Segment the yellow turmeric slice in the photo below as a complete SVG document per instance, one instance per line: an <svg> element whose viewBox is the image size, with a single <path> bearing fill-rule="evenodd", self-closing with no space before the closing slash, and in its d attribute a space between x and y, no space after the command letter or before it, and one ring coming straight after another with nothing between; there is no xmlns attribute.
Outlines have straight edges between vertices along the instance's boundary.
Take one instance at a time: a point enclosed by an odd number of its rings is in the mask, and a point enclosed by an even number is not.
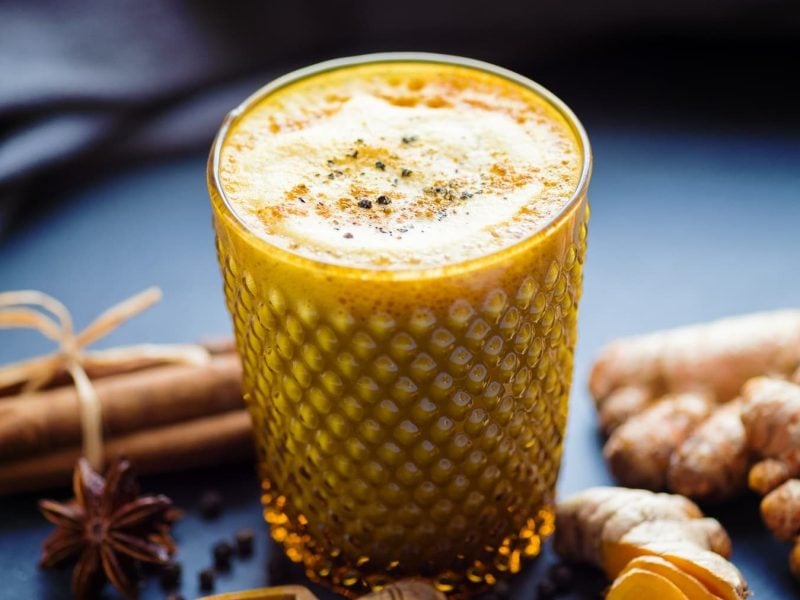
<svg viewBox="0 0 800 600"><path fill-rule="evenodd" d="M607 595L605 600L691 600L675 584L665 577L652 571L634 568L624 574L613 583Z"/></svg>
<svg viewBox="0 0 800 600"><path fill-rule="evenodd" d="M658 556L643 555L638 557L631 561L621 574L623 576L632 569L640 569L655 573L668 579L686 595L689 600L721 600L718 596L714 595L697 579L679 568L672 563Z"/></svg>

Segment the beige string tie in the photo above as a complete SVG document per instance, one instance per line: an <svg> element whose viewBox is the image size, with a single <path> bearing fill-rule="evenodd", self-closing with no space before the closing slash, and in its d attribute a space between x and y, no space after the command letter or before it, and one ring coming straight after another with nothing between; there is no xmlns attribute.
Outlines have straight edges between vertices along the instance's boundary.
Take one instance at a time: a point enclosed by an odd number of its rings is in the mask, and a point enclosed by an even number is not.
<svg viewBox="0 0 800 600"><path fill-rule="evenodd" d="M101 314L82 331L75 333L70 313L62 303L45 293L33 290L12 291L0 293L0 329L22 328L33 329L59 344L58 351L29 359L0 366L0 390L22 384L22 394L28 394L43 387L60 373L68 373L75 385L81 412L82 440L83 453L96 471L103 467L103 443L102 406L86 370L102 370L120 366L132 368L139 366L170 363L203 364L210 360L209 352L201 346L189 344L153 344L131 345L96 351L85 351L86 347L104 337L123 323L157 303L163 297L160 288L152 287L110 308Z"/></svg>

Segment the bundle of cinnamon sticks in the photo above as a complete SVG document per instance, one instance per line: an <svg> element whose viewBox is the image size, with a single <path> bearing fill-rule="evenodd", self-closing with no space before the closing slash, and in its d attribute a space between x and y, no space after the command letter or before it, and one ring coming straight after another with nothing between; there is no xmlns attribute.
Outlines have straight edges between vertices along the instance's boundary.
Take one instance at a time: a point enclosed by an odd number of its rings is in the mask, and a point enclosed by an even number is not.
<svg viewBox="0 0 800 600"><path fill-rule="evenodd" d="M131 364L89 373L102 405L105 459L112 461L121 455L131 459L139 473L156 473L208 466L247 459L253 456L250 419L243 405L241 387L241 364L230 340L205 345L213 357L204 365L172 365ZM0 495L35 490L68 483L75 463L81 453L81 420L78 397L75 388L67 378L56 379L56 386L21 397L14 388L0 389Z"/></svg>

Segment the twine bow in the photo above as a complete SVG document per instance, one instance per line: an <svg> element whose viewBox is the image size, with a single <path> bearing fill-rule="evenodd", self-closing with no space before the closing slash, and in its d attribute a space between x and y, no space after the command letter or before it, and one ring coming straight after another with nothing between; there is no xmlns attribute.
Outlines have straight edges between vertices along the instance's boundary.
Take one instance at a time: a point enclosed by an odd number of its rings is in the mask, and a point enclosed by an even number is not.
<svg viewBox="0 0 800 600"><path fill-rule="evenodd" d="M100 470L103 464L102 421L102 406L86 370L151 364L172 363L203 364L209 360L209 353L202 346L177 344L173 345L159 344L132 345L92 352L86 351L86 347L107 335L121 324L142 312L160 300L162 296L160 289L153 287L113 306L101 314L83 330L76 334L70 313L61 302L42 292L31 290L15 291L0 293L0 329L21 328L33 329L59 344L59 349L55 352L0 367L0 390L22 384L22 394L31 393L43 387L57 375L66 371L74 382L80 405L83 453L95 470Z"/></svg>

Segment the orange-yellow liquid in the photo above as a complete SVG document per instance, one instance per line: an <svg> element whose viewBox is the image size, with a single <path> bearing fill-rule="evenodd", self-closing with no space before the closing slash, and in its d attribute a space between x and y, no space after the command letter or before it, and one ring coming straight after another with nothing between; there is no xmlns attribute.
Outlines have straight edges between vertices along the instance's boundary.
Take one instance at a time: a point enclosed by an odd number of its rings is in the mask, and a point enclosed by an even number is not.
<svg viewBox="0 0 800 600"><path fill-rule="evenodd" d="M522 559L538 555L543 537L553 532L552 506L566 420L588 213L585 197L574 198L584 154L576 128L542 97L518 83L476 68L436 62L390 62L344 66L287 84L244 109L221 135L219 160L210 162L210 190L226 296L244 366L244 386L257 440L266 520L291 559L304 562L309 575L351 595L407 575L430 576L443 591L460 593L483 587L520 570ZM403 129L403 112L390 114L401 125L358 134L358 118L325 134L322 152L301 135L280 144L288 131L323 126L364 88L371 94L387 82L391 107L408 107L411 122L421 101L431 110L454 110L473 88L481 92L481 102L464 109L475 121L502 113L507 119L535 119L533 139L564 151L520 153L500 136L480 155L442 161L447 136L459 127L441 129L433 117L411 143L391 137ZM340 190L330 194L313 173L324 173L330 159L347 189L362 185L342 203ZM452 189L482 181L481 197L425 193L442 177ZM386 170L413 170L419 178L393 190ZM426 231L405 241L378 233L406 224ZM513 184L480 176L496 164L519 175ZM372 198L392 194L391 205L358 206L359 194ZM313 100L327 95L342 106L326 115ZM304 185L303 203L330 209L297 212L297 185ZM475 210L487 227L475 227L466 213ZM258 170L271 161L286 161L280 170ZM339 156L360 138L357 156ZM446 250L436 243L448 234Z"/></svg>

